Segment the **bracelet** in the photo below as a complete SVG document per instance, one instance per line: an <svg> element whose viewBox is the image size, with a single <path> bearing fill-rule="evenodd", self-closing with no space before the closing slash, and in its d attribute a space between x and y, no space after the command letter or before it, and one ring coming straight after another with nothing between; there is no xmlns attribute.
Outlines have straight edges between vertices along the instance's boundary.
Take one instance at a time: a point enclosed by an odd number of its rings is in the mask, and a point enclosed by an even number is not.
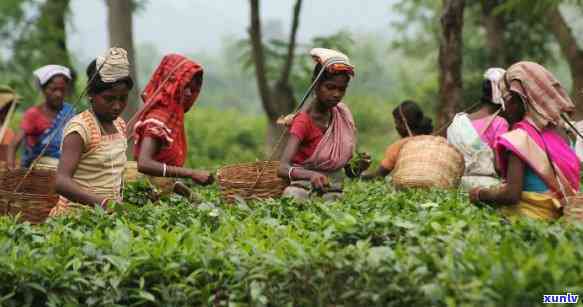
<svg viewBox="0 0 583 307"><path fill-rule="evenodd" d="M291 183L292 180L292 174L293 170L297 167L290 167L288 173L288 178Z"/></svg>
<svg viewBox="0 0 583 307"><path fill-rule="evenodd" d="M163 166L163 170L162 177L166 177L167 167L166 163L164 163Z"/></svg>

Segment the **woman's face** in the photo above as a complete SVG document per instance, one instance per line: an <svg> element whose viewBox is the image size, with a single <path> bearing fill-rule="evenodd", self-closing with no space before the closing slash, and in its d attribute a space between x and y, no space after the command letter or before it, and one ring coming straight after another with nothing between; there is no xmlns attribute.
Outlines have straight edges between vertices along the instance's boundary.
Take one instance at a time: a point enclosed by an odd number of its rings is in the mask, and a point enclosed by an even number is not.
<svg viewBox="0 0 583 307"><path fill-rule="evenodd" d="M345 94L350 80L347 75L340 74L333 76L329 79L319 83L315 90L316 97L319 102L325 107L329 109L336 106L343 98Z"/></svg>
<svg viewBox="0 0 583 307"><path fill-rule="evenodd" d="M510 98L506 103L505 110L501 114L508 122L511 125L520 121L524 118L526 111L525 106L520 96L516 94L512 94Z"/></svg>
<svg viewBox="0 0 583 307"><path fill-rule="evenodd" d="M183 92L181 104L184 106L184 112L188 112L192 107L198 96L202 85L202 74L196 74L193 78L187 85Z"/></svg>
<svg viewBox="0 0 583 307"><path fill-rule="evenodd" d="M92 107L95 114L101 121L111 122L118 118L121 115L127 104L130 89L128 87L125 83L118 83L113 87L98 94L91 96Z"/></svg>
<svg viewBox="0 0 583 307"><path fill-rule="evenodd" d="M66 77L61 75L58 75L50 79L44 87L42 91L45 98L46 103L53 109L59 110L63 106L64 99L68 92L69 88L69 81Z"/></svg>

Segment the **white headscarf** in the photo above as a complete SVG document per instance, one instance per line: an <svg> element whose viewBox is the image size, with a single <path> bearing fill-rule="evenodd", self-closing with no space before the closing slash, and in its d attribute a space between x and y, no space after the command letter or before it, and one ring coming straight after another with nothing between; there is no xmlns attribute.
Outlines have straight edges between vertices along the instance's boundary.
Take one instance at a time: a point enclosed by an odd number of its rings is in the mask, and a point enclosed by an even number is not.
<svg viewBox="0 0 583 307"><path fill-rule="evenodd" d="M505 105L501 90L499 85L503 78L506 71L501 68L489 68L484 74L484 78L490 81L491 85L492 96L491 98L492 102L501 106L504 111Z"/></svg>
<svg viewBox="0 0 583 307"><path fill-rule="evenodd" d="M113 47L109 49L104 55L97 57L96 62L96 67L99 72L102 81L108 83L112 83L117 81L130 75L130 63L129 63L127 51L122 48Z"/></svg>
<svg viewBox="0 0 583 307"><path fill-rule="evenodd" d="M65 76L68 80L72 79L70 70L66 67L59 65L48 65L41 67L34 71L33 75L37 78L39 86L44 86L52 78L57 75L61 75Z"/></svg>
<svg viewBox="0 0 583 307"><path fill-rule="evenodd" d="M354 74L354 66L350 62L349 58L343 53L336 50L329 49L323 48L313 48L310 52L310 54L315 61L320 64L330 71L344 71L352 75Z"/></svg>

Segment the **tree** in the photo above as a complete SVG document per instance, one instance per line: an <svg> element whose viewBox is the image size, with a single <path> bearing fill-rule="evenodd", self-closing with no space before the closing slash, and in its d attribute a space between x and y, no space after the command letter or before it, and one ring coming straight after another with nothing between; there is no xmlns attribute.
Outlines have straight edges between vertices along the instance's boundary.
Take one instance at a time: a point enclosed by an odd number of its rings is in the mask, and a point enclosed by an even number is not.
<svg viewBox="0 0 583 307"><path fill-rule="evenodd" d="M58 64L66 66L72 69L71 61L67 45L66 27L67 19L70 13L69 0L48 0L44 1L24 0L15 0L11 1L2 1L0 8L0 36L6 49L10 51L10 56L6 59L2 59L0 66L1 81L9 84L19 92L27 103L34 103L37 91L32 85L32 72L40 66L50 64Z"/></svg>
<svg viewBox="0 0 583 307"><path fill-rule="evenodd" d="M503 14L496 13L495 10L502 1L500 0L482 0L482 20L486 35L486 49L487 47L489 65L497 67L505 67L509 64L506 57L507 51L505 47L505 41L506 23Z"/></svg>
<svg viewBox="0 0 583 307"><path fill-rule="evenodd" d="M110 47L120 47L124 49L128 52L128 57L131 64L130 69L130 74L134 81L135 85L130 94L129 103L124 112L123 117L128 120L137 111L139 103L138 98L138 81L136 57L134 49L133 28L133 14L138 4L131 0L106 0L108 15L107 21L109 37L109 43Z"/></svg>
<svg viewBox="0 0 583 307"><path fill-rule="evenodd" d="M572 81L572 91L571 96L576 106L576 118L579 120L583 119L583 96L581 92L583 89L583 50L577 43L576 37L558 8L558 6L554 6L546 12L550 22L550 28L559 44L562 53L569 65Z"/></svg>
<svg viewBox="0 0 583 307"><path fill-rule="evenodd" d="M524 14L525 10L507 9L513 1L526 1L530 7L538 5L541 1L511 0L482 0L480 1L466 1L463 13L462 80L463 86L462 99L451 106L459 111L475 104L481 96L481 86L485 69L494 66L507 67L518 60L528 60L535 61L547 66L555 64L556 45L546 23L542 22L540 17L530 14ZM439 82L437 76L433 77L438 56L435 50L439 50L442 34L439 27L434 27L439 21L443 7L436 1L411 0L397 2L392 9L402 17L393 24L399 32L393 45L403 51L405 57L415 61L415 69L422 69L415 77L419 79L418 74L429 80L435 79L435 85L430 81L426 87L413 86L406 91L410 94L405 98L419 100L422 104L429 102L436 111L442 111L441 103L436 107L433 103ZM408 67L407 73L413 69Z"/></svg>
<svg viewBox="0 0 583 307"><path fill-rule="evenodd" d="M462 90L463 86L462 77L462 58L463 42L462 35L465 0L443 0L443 9L441 17L441 33L439 49L439 100L437 108L437 128L443 125L455 114L456 106L463 104L462 95Z"/></svg>
<svg viewBox="0 0 583 307"><path fill-rule="evenodd" d="M567 21L564 17L559 8L561 4L567 4L572 5L571 8L579 8L583 7L583 1L579 0L545 1L507 0L501 9L507 12L511 12L515 14L528 15L531 19L535 19L545 27L545 32L552 34L559 46L562 54L568 64L572 81L571 87L572 91L571 96L576 106L576 118L579 120L583 119L583 97L580 93L583 88L583 49L577 43L577 39L575 35ZM541 23L540 20L546 21Z"/></svg>
<svg viewBox="0 0 583 307"><path fill-rule="evenodd" d="M266 57L264 47L260 15L260 0L250 0L250 26L249 31L256 81L263 108L267 116L269 125L268 130L267 142L270 147L275 146L279 138L281 131L276 122L279 117L293 112L296 102L290 82L290 76L294 61L296 45L296 38L299 25L299 20L302 4L302 0L296 0L293 11L293 15L291 28L285 61L280 70L278 78L273 85L269 83L267 75Z"/></svg>

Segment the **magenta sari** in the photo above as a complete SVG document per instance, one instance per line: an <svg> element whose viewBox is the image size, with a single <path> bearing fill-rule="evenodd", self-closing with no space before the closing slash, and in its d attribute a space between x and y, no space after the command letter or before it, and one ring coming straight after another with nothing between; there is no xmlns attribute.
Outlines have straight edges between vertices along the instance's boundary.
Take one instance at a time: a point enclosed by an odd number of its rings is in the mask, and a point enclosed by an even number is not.
<svg viewBox="0 0 583 307"><path fill-rule="evenodd" d="M506 177L508 162L508 156L505 151L511 152L516 155L532 169L545 183L550 189L554 197L561 199L565 196L571 196L576 194L579 189L579 180L580 164L575 152L563 138L556 131L547 128L540 130L529 119L525 119L513 126L513 130L499 137L495 147L497 164L503 176ZM564 192L560 187L564 187Z"/></svg>

